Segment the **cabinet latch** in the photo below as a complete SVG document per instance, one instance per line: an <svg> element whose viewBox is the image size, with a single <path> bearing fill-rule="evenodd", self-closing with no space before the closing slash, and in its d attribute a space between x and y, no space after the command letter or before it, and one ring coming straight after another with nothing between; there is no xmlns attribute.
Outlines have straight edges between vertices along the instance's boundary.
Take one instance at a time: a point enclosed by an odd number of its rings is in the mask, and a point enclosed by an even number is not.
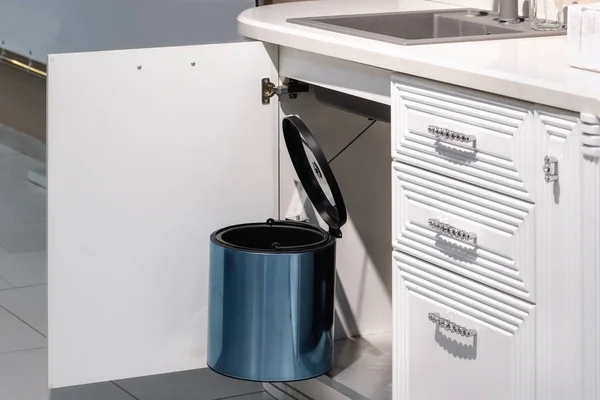
<svg viewBox="0 0 600 400"><path fill-rule="evenodd" d="M550 156L545 156L543 169L545 176L545 182L553 182L558 180L558 158Z"/></svg>
<svg viewBox="0 0 600 400"><path fill-rule="evenodd" d="M285 218L286 221L305 222L309 222L309 219L299 214L296 214L292 215L287 215Z"/></svg>
<svg viewBox="0 0 600 400"><path fill-rule="evenodd" d="M270 104L270 99L275 95L281 96L282 95L288 95L291 100L297 98L297 93L305 92L309 92L309 85L306 83L298 81L293 79L289 79L286 85L278 86L271 82L269 78L262 78L262 88L261 93L262 103L265 105Z"/></svg>

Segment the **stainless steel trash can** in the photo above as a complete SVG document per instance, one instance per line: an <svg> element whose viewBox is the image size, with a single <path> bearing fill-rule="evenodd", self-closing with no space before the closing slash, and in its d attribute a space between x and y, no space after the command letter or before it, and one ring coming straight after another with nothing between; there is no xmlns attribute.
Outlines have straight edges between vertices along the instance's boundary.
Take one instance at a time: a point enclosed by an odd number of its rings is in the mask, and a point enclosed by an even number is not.
<svg viewBox="0 0 600 400"><path fill-rule="evenodd" d="M288 117L283 122L284 139L293 164L308 196L323 219L330 227L329 232L307 223L269 220L262 223L250 223L226 227L211 234L209 309L209 327L207 365L218 373L240 379L269 382L302 380L320 376L333 368L333 340L336 238L342 237L340 229L347 219L345 205L335 178L316 140L303 122L297 117Z"/></svg>

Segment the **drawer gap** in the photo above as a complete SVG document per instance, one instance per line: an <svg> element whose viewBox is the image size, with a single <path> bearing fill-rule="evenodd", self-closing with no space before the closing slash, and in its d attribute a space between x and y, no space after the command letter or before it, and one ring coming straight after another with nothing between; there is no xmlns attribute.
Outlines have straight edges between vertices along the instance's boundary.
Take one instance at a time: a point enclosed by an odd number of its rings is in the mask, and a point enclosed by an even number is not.
<svg viewBox="0 0 600 400"><path fill-rule="evenodd" d="M439 284L453 288L452 290L467 293L473 298L480 302L499 308L510 314L519 317L520 320L526 317L535 306L534 302L507 293L481 282L440 267L403 252L394 252L394 259L402 264L401 268L397 262L396 267L400 268L400 272L420 276L428 281L439 282Z"/></svg>
<svg viewBox="0 0 600 400"><path fill-rule="evenodd" d="M503 137L507 136L510 138L514 137L515 132L517 132L520 126L521 120L514 124L510 124L503 121L499 121L491 119L487 119L475 114L444 107L439 107L438 105L418 103L406 100L405 104L408 109L423 114L439 117L451 121L484 129L490 133Z"/></svg>
<svg viewBox="0 0 600 400"><path fill-rule="evenodd" d="M474 262L479 259L486 263L485 267L500 271L501 269L492 265L496 264L505 268L511 271L518 271L515 267L513 259L501 255L476 246L470 245L473 249L472 251L467 250L468 247L459 248L459 246L468 245L468 243L461 243L460 245L444 241L443 244L449 243L448 244L449 249L439 250L441 251L450 253L459 259L463 258L470 262ZM428 239L438 242L438 234L428 229L412 222L408 222L410 223L405 227L407 232L412 233L418 237L424 238L425 240L418 240L414 238L413 239L424 245L430 245L424 242ZM457 250L452 249L457 248Z"/></svg>
<svg viewBox="0 0 600 400"><path fill-rule="evenodd" d="M468 203L472 204L487 210L496 217L508 221L514 221L517 226L529 213L531 208L528 203L523 202L519 207L505 204L510 202L503 197L499 199L496 195L494 199L489 199L490 193L486 189L482 189L476 194L469 193L464 190L459 190L455 187L463 183L450 178L443 177L445 181L452 181L450 182L440 182L421 178L403 171L396 170L396 175L401 181L399 184L403 187L408 187L412 191L435 198L437 193L445 199L452 198L463 204ZM440 180L440 176L435 176ZM500 203L503 199L504 202Z"/></svg>
<svg viewBox="0 0 600 400"><path fill-rule="evenodd" d="M398 177L405 181L410 182L416 185L444 190L456 190L462 192L472 203L481 203L483 198L488 207L492 208L496 211L517 218L522 219L530 213L533 204L524 200L512 197L502 193L497 193L470 183L416 166L406 163L393 163L393 169Z"/></svg>
<svg viewBox="0 0 600 400"><path fill-rule="evenodd" d="M519 184L524 184L518 175L517 171L513 166L506 168L500 164L484 160L485 157L466 157L461 154L456 154L448 150L441 149L433 144L427 144L420 141L413 140L413 137L406 137L400 149L396 151L402 153L403 149L408 148L419 152L434 160L441 158L451 164L455 164L459 167L464 166L492 175L496 175L501 180L506 180L514 185L513 181ZM475 175L467 170L462 173ZM435 163L439 164L439 160Z"/></svg>
<svg viewBox="0 0 600 400"><path fill-rule="evenodd" d="M424 171L431 172L453 179L502 195L507 195L534 205L534 201L528 196L529 192L522 185L518 185L519 181L509 180L505 178L501 179L502 183L495 182L491 173L475 174L471 171L467 171L451 167L440 162L438 158L417 150L403 147L400 153L394 155L396 161L402 163L406 164Z"/></svg>
<svg viewBox="0 0 600 400"><path fill-rule="evenodd" d="M408 289L422 296L430 301L436 302L442 305L446 308L450 308L453 312L461 313L474 319L478 322L489 327L489 328L501 331L511 336L518 328L519 324L507 322L467 305L451 299L432 290L423 287L413 282L403 273L401 275L405 280L405 284Z"/></svg>
<svg viewBox="0 0 600 400"><path fill-rule="evenodd" d="M530 300L531 296L525 287L523 281L517 278L512 278L505 275L497 274L494 276L488 271L482 273L478 270L471 269L460 265L454 264L438 257L434 253L432 256L430 249L421 249L414 247L414 243L407 243L406 239L398 243L401 244L397 249L403 253L409 255L418 259L435 265L438 267L460 276L494 289L499 290L509 295L517 297L526 300Z"/></svg>
<svg viewBox="0 0 600 400"><path fill-rule="evenodd" d="M403 181L402 187L406 193L416 199L433 207L451 212L459 215L463 215L467 218L484 225L493 224L493 228L510 234L514 233L522 222L524 218L519 218L499 213L485 206L475 203L471 203L466 200L462 200L450 195L443 193L439 193L436 197L431 191ZM480 215L480 219L469 218L469 215Z"/></svg>

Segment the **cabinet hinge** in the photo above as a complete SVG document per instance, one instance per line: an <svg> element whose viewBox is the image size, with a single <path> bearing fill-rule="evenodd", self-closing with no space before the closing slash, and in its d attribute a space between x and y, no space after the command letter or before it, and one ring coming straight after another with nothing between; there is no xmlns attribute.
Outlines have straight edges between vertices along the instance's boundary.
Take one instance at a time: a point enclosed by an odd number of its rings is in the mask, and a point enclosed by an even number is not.
<svg viewBox="0 0 600 400"><path fill-rule="evenodd" d="M558 158L550 156L545 156L543 169L545 176L545 182L553 182L558 180Z"/></svg>
<svg viewBox="0 0 600 400"><path fill-rule="evenodd" d="M282 95L288 95L291 100L297 98L297 93L305 92L309 92L309 84L292 79L288 80L287 84L281 86L277 86L267 78L262 78L261 93L262 103L265 105L270 104L270 99L275 95L281 96Z"/></svg>

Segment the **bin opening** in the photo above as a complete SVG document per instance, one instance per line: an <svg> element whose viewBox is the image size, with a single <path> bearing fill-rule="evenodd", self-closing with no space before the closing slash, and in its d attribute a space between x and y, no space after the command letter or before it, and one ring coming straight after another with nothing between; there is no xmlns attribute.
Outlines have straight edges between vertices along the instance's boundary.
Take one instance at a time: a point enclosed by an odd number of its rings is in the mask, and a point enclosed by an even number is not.
<svg viewBox="0 0 600 400"><path fill-rule="evenodd" d="M276 224L270 225L262 223L260 224L247 224L229 227L216 232L215 237L216 242L225 246L249 251L274 252L284 251L288 252L293 251L297 251L310 250L323 245L332 240L331 236L321 229L307 224L287 222L277 222Z"/></svg>

